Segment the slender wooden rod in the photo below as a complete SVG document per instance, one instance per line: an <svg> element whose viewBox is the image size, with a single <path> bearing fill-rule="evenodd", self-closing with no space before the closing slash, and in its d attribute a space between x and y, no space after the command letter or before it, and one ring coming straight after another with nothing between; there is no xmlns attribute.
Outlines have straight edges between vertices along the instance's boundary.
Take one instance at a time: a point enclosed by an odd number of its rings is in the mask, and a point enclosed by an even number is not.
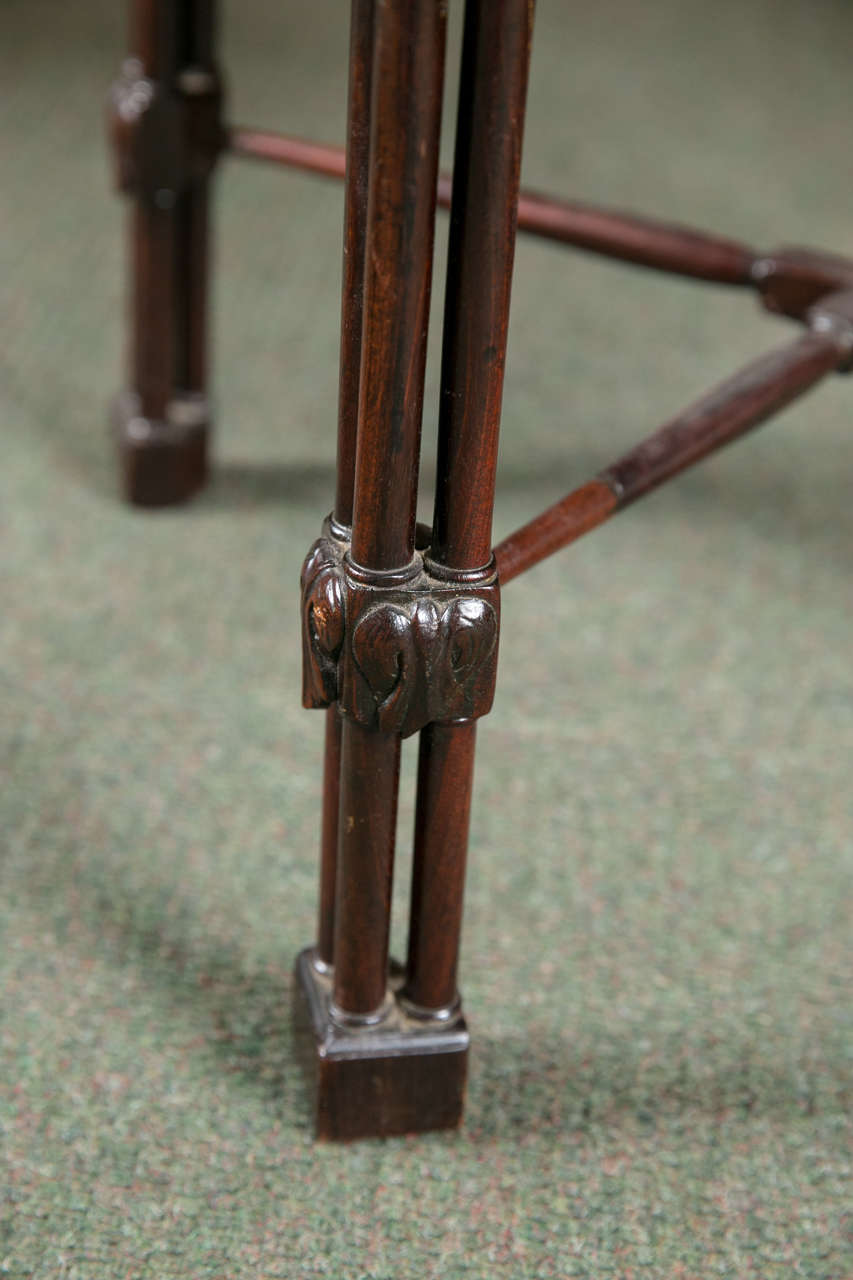
<svg viewBox="0 0 853 1280"><path fill-rule="evenodd" d="M180 197L178 203L178 254L184 265L176 300L179 329L176 376L177 387L203 395L208 385L208 327L210 270L210 203L207 183L198 183Z"/></svg>
<svg viewBox="0 0 853 1280"><path fill-rule="evenodd" d="M338 179L344 179L346 171L346 148L333 144L324 144L266 130L235 126L227 130L225 143L227 151L238 157L266 161L283 166Z"/></svg>
<svg viewBox="0 0 853 1280"><path fill-rule="evenodd" d="M436 190L444 63L446 7L435 0L411 0L408 4L384 3L377 5L372 83L370 165L364 279L364 308L352 544L352 560L369 571L400 569L410 563L414 552L418 467L433 253Z"/></svg>
<svg viewBox="0 0 853 1280"><path fill-rule="evenodd" d="M342 730L336 702L327 709L324 746L323 788L321 834L320 882L316 950L316 955L322 967L329 968L334 962L335 909L339 828L341 745Z"/></svg>
<svg viewBox="0 0 853 1280"><path fill-rule="evenodd" d="M597 478L572 493L503 540L495 549L499 578L505 584L682 471L763 422L850 359L849 345L835 333L807 333L793 343L766 354L734 375L608 467Z"/></svg>
<svg viewBox="0 0 853 1280"><path fill-rule="evenodd" d="M352 1022L379 1020L386 992L391 900L401 741L399 735L382 733L347 719L342 722L337 898L334 925L334 998L337 1014Z"/></svg>
<svg viewBox="0 0 853 1280"><path fill-rule="evenodd" d="M451 725L431 724L420 733L417 802L414 840L406 986L405 997L419 1009L451 1013L457 1001L457 970L463 910L464 886L476 740L476 721Z"/></svg>
<svg viewBox="0 0 853 1280"><path fill-rule="evenodd" d="M532 5L526 0L467 0L454 165L455 183L451 213L442 357L436 495L430 559L446 568L467 571L486 568L491 560L491 529L516 229L521 154L532 23Z"/></svg>
<svg viewBox="0 0 853 1280"><path fill-rule="evenodd" d="M352 526L363 318L364 261L368 195L371 85L375 0L352 0L351 8L348 115L343 246L341 330L336 485L333 518L341 531ZM337 876L338 826L340 798L341 726L336 705L327 711L324 758L319 907L316 958L326 968L333 966Z"/></svg>
<svg viewBox="0 0 853 1280"><path fill-rule="evenodd" d="M334 518L340 526L352 526L362 334L365 247L368 195L371 81L375 0L352 0L348 100L348 139L346 159L338 429L337 472Z"/></svg>
<svg viewBox="0 0 853 1280"><path fill-rule="evenodd" d="M442 360L436 500L430 563L444 578L479 570L491 573L491 527L515 238L521 152L533 14L532 0L466 0L454 169L457 176L452 202ZM476 736L476 723L432 724L422 731L420 744L406 996L413 1005L449 1016L457 1003L456 982Z"/></svg>
<svg viewBox="0 0 853 1280"><path fill-rule="evenodd" d="M417 482L431 277L444 58L446 6L433 0L378 0L374 17L368 190L360 380L350 569L368 584L387 581L389 569L408 573L414 555ZM400 734L366 728L347 717L342 727L334 956L333 1011L337 1020L364 1021L381 1016L387 980L388 940L400 750Z"/></svg>
<svg viewBox="0 0 853 1280"><path fill-rule="evenodd" d="M518 204L518 230L603 255L655 269L722 284L745 286L752 284L752 267L762 256L749 246L723 237L628 213L599 208L585 203L566 201L522 188ZM343 148L303 140L267 131L233 127L228 134L228 149L237 156L264 160L337 178L344 177L345 161ZM440 207L451 207L451 177L442 173L438 180L437 197Z"/></svg>
<svg viewBox="0 0 853 1280"><path fill-rule="evenodd" d="M518 225L520 230L598 254L669 273L721 284L747 286L752 283L751 273L757 253L744 244L713 234L630 213L606 209L579 202L564 201L529 190L522 190L519 201Z"/></svg>

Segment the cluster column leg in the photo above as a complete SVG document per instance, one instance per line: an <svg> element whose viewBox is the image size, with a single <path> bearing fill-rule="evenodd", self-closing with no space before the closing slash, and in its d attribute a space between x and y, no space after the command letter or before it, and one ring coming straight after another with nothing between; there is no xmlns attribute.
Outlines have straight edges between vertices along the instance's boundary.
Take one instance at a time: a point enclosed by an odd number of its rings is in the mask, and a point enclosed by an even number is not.
<svg viewBox="0 0 853 1280"><path fill-rule="evenodd" d="M345 572L367 591L394 583L404 587L421 571L415 555L416 502L432 264L445 40L445 5L434 0L413 0L405 5L379 0L374 5L354 4L350 104L348 207L346 219L338 494L329 536L346 540L347 499L352 492L351 531ZM315 1054L317 1131L320 1137L343 1138L438 1127L458 1121L463 1081L457 1066L451 1091L434 1087L431 1059L411 1050L389 982L388 946L401 734L344 713L340 720L339 802L331 970L326 974L302 955L297 970L307 997L317 1041ZM357 209L362 208L366 63L363 39L369 28L372 40L365 231L360 238ZM352 488L348 476L353 454L352 387L357 386L358 405ZM325 792L330 803L335 771L334 748L328 748Z"/></svg>

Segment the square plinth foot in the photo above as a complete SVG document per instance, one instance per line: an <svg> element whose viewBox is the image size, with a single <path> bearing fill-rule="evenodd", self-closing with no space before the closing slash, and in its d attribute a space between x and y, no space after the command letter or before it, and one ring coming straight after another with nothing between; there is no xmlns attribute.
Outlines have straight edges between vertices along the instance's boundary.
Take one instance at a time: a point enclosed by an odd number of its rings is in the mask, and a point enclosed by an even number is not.
<svg viewBox="0 0 853 1280"><path fill-rule="evenodd" d="M311 1093L318 1139L343 1141L408 1134L459 1127L463 1114L469 1041L467 1027L460 1011L447 1021L414 1018L399 999L400 975L392 975L389 1010L380 1024L355 1028L339 1027L329 1015L333 978L316 965L313 947L299 954L295 970L299 989L294 1004L294 1019Z"/></svg>
<svg viewBox="0 0 853 1280"><path fill-rule="evenodd" d="M112 419L118 445L123 494L134 505L157 507L183 503L202 487L207 477L208 463L209 409L205 396L195 394L178 395L168 404L164 420L153 419L141 413L139 398L134 392L123 392L114 400Z"/></svg>

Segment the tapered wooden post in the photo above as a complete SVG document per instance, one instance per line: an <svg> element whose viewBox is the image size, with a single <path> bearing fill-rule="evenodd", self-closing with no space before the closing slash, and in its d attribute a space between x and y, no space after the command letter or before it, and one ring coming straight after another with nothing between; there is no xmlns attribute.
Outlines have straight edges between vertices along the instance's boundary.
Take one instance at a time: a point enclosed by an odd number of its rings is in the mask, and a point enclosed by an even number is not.
<svg viewBox="0 0 853 1280"><path fill-rule="evenodd" d="M516 225L522 137L533 13L533 0L467 0L456 142L442 364L437 483L433 539L426 566L437 576L463 585L494 580L491 527ZM431 724L421 735L406 998L415 1009L449 1017L457 1003L456 977L476 731L472 724Z"/></svg>
<svg viewBox="0 0 853 1280"><path fill-rule="evenodd" d="M187 499L203 482L206 473L209 424L207 385L208 242L209 236L208 181L223 140L220 120L221 88L214 60L214 0L134 0L132 11L132 56L127 59L112 92L110 122L116 154L118 185L133 198L130 235L131 283L129 387L116 401L114 413L125 493L130 501L143 505L162 505Z"/></svg>

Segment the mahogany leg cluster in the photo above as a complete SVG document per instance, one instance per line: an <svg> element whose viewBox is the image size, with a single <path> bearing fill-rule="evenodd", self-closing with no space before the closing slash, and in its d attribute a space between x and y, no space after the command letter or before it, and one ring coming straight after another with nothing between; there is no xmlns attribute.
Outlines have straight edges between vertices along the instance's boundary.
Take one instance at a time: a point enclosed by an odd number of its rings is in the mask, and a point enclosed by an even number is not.
<svg viewBox="0 0 853 1280"><path fill-rule="evenodd" d="M472 0L466 9L455 167L465 177L454 194L445 314L438 479L432 535L418 539L415 517L436 198L445 33L444 5L427 0L398 5L356 0L353 4L337 495L335 510L305 563L303 586L306 706L328 706L318 945L301 953L297 968L313 1025L317 1132L325 1138L344 1138L455 1126L461 1120L469 1040L456 982L476 724L492 705L497 659L499 596L491 547L491 522L532 12L527 0ZM404 968L389 965L388 944L401 738L417 732L420 740L408 958Z"/></svg>
<svg viewBox="0 0 853 1280"><path fill-rule="evenodd" d="M302 576L303 703L327 710L317 939L296 960L319 1137L345 1139L453 1127L462 1117L469 1039L456 984L477 719L488 713L495 692L501 587L683 470L762 422L830 374L853 366L853 262L803 248L762 252L719 236L518 189L534 0L466 0L453 177L437 173L444 67L446 0L352 0L347 151L257 130L223 128L214 49L213 0L133 0L133 50L112 93L110 118L120 187L131 196L132 330L129 389L117 401L116 420L127 497L148 506L184 500L204 481L208 432L205 360L209 181L220 151L288 164L346 180L337 477L334 507L305 561ZM491 550L491 529L515 230L547 237L589 252L723 286L755 289L767 310L805 324L807 332L746 367ZM436 207L451 207L434 518L429 530L415 522ZM419 753L408 949L405 966L388 959L401 740L418 733Z"/></svg>

